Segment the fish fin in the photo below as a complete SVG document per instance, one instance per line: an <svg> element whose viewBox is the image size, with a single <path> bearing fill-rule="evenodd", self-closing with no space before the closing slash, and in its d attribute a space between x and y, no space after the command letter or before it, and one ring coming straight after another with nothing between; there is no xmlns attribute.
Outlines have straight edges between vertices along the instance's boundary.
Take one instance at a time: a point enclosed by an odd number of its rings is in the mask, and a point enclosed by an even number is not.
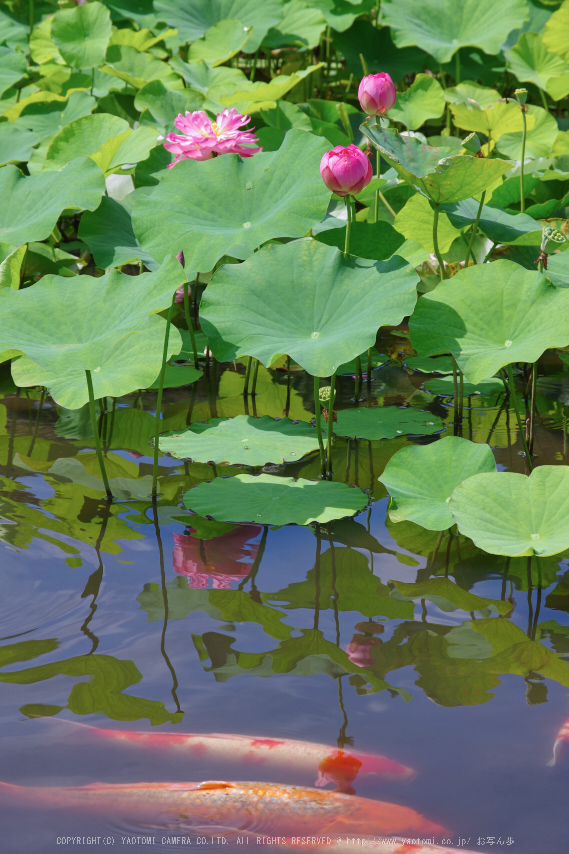
<svg viewBox="0 0 569 854"><path fill-rule="evenodd" d="M552 758L547 764L548 767L552 767L556 765L557 753L557 751L562 739L559 738L558 737L554 743L553 750L553 756Z"/></svg>

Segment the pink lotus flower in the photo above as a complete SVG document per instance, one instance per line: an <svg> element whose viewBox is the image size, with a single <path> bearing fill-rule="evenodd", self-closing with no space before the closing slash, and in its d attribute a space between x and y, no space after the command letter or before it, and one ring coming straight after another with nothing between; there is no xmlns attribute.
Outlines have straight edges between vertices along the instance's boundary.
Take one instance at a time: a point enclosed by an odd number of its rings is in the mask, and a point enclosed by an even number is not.
<svg viewBox="0 0 569 854"><path fill-rule="evenodd" d="M373 661L371 655L371 648L382 644L381 639L358 634L354 634L346 649L349 659L355 664L360 667L367 667L372 665Z"/></svg>
<svg viewBox="0 0 569 854"><path fill-rule="evenodd" d="M324 154L320 164L320 171L326 187L341 196L358 194L370 181L373 174L371 163L363 152L355 144L351 144L347 147L339 146Z"/></svg>
<svg viewBox="0 0 569 854"><path fill-rule="evenodd" d="M182 134L171 133L166 136L164 146L170 152L176 154L176 158L167 168L171 168L182 159L204 160L213 158L213 154L237 153L243 157L249 157L263 149L248 147L248 144L259 142L250 129L246 131L238 129L250 121L250 117L241 114L233 107L217 114L216 121L212 121L204 111L186 112L184 116L180 113L175 120L175 126Z"/></svg>
<svg viewBox="0 0 569 854"><path fill-rule="evenodd" d="M375 74L371 74L363 78L360 83L358 90L358 98L362 109L370 116L377 116L384 115L396 103L396 90L390 75L384 72Z"/></svg>
<svg viewBox="0 0 569 854"><path fill-rule="evenodd" d="M249 574L260 544L246 544L260 533L261 527L254 525L242 525L226 533L208 540L200 540L186 534L173 534L175 545L173 553L173 567L175 572L187 577L189 586L195 588L207 588L211 577L213 589L230 589L232 580L241 580Z"/></svg>
<svg viewBox="0 0 569 854"><path fill-rule="evenodd" d="M184 303L184 298L185 284L176 289L175 303ZM188 283L188 296L191 301L191 287Z"/></svg>

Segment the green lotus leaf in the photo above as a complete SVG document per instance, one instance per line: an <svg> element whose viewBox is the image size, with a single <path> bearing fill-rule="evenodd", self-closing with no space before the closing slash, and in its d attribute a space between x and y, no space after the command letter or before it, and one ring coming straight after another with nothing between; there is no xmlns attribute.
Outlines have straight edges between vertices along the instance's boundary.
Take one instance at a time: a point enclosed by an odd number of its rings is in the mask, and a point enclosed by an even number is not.
<svg viewBox="0 0 569 854"><path fill-rule="evenodd" d="M4 201L0 213L0 241L14 245L20 245L27 242L44 240L50 235L63 209L92 210L98 206L105 189L104 177L98 166L88 158L77 158L61 170L26 176L15 166L9 165L0 169L0 196Z"/></svg>
<svg viewBox="0 0 569 854"><path fill-rule="evenodd" d="M411 197L397 214L394 221L394 228L407 239L415 240L422 245L429 254L434 253L433 232L434 212L428 200L424 195L417 193ZM449 220L445 212L440 211L437 230L439 248L442 253L446 253L460 233Z"/></svg>
<svg viewBox="0 0 569 854"><path fill-rule="evenodd" d="M261 3L257 0L194 0L187 4L182 4L176 0L154 0L154 10L158 19L177 29L179 38L184 42L195 42L213 25L226 19L235 19L241 22L243 27L253 28L251 37L247 42L244 49L247 54L257 52L270 27L277 25L283 17L283 7L282 0L265 0Z"/></svg>
<svg viewBox="0 0 569 854"><path fill-rule="evenodd" d="M515 556L520 555L534 555L545 556L559 553L569 547L569 529L567 525L569 510L569 467L544 465L534 469L530 476L509 472L481 473L456 487L452 495L449 508L460 531L471 538L478 547L489 553Z"/></svg>
<svg viewBox="0 0 569 854"><path fill-rule="evenodd" d="M339 435L372 440L385 439L390 439L402 434L429 435L437 432L443 429L443 421L437 416L411 408L401 408L394 406L368 408L362 407L337 411L337 421L334 425L334 432Z"/></svg>
<svg viewBox="0 0 569 854"><path fill-rule="evenodd" d="M230 87L247 85L248 79L240 69L223 66L219 66L211 69L206 62L201 61L196 63L186 63L176 54L171 61L171 66L186 82L189 88L195 93L206 95L211 88L219 86L226 86Z"/></svg>
<svg viewBox="0 0 569 854"><path fill-rule="evenodd" d="M75 8L59 10L53 17L51 24L51 39L66 63L73 68L84 69L100 65L104 60L107 47L111 34L111 20L110 13L106 6L96 1Z"/></svg>
<svg viewBox="0 0 569 854"><path fill-rule="evenodd" d="M142 53L135 48L124 45L111 45L108 49L106 55L107 64L101 67L102 72L120 79L136 89L140 89L153 80L160 80L167 86L174 88L183 89L182 83L179 76L173 72L172 67L149 53Z"/></svg>
<svg viewBox="0 0 569 854"><path fill-rule="evenodd" d="M165 388L177 388L188 385L198 380L202 376L202 372L191 366L181 366L166 364L163 386ZM158 390L160 382L160 376L158 375L153 383L147 387L150 390Z"/></svg>
<svg viewBox="0 0 569 854"><path fill-rule="evenodd" d="M547 348L566 346L569 342L569 291L553 287L539 272L525 270L511 261L500 260L493 263L465 268L450 280L442 281L436 290L425 295L419 301L409 324L412 343L420 356L451 352L468 381L475 384L495 374L505 365L516 362L535 362Z"/></svg>
<svg viewBox="0 0 569 854"><path fill-rule="evenodd" d="M0 287L8 287L17 290L20 288L21 280L21 268L28 250L28 246L22 246L16 249L10 247L11 251L5 256L0 264Z"/></svg>
<svg viewBox="0 0 569 854"><path fill-rule="evenodd" d="M463 81L457 85L444 90L444 97L446 101L452 104L464 104L473 108L477 108L483 111L494 104L500 99L500 93L495 89L481 86L471 81Z"/></svg>
<svg viewBox="0 0 569 854"><path fill-rule="evenodd" d="M511 214L497 206L483 205L481 212L478 226L480 231L496 243L505 244L539 246L542 238L542 229L539 223L532 217L525 213ZM473 199L467 199L450 205L445 205L441 207L454 227L461 230L476 220L479 208L479 203Z"/></svg>
<svg viewBox="0 0 569 854"><path fill-rule="evenodd" d="M155 121L163 128L172 123L179 114L183 114L187 111L195 111L202 108L204 98L199 93L186 89L179 91L166 87L161 80L153 80L138 91L134 103L135 108L140 111L147 109Z"/></svg>
<svg viewBox="0 0 569 854"><path fill-rule="evenodd" d="M342 32L334 31L333 36L333 44L345 58L349 71L357 77L361 77L362 69L361 55L365 60L369 73L387 72L396 83L408 74L414 73L417 69L426 67L429 60L428 55L416 46L397 49L392 42L390 27L377 27L370 21L363 18L355 20L350 28Z"/></svg>
<svg viewBox="0 0 569 854"><path fill-rule="evenodd" d="M491 611L504 616L512 610L511 602L491 599L480 597L460 587L449 579L442 578L431 578L421 582L413 583L407 583L395 580L390 582L397 592L397 600L401 597L405 600L426 599L434 603L446 613L458 609L468 612L478 612Z"/></svg>
<svg viewBox="0 0 569 854"><path fill-rule="evenodd" d="M285 100L279 100L275 108L263 110L261 112L262 117L267 126L284 130L288 130L294 127L311 132L313 128L310 117L297 105Z"/></svg>
<svg viewBox="0 0 569 854"><path fill-rule="evenodd" d="M147 330L150 315L167 308L177 287L183 283L185 274L177 259L169 257L156 273L129 276L114 270L98 278L81 276L71 279L51 275L45 276L35 286L17 292L7 288L0 288L2 327L0 334L0 359L4 360L13 355L25 354L41 367L59 376L70 370L91 370L96 374L107 351L128 334ZM62 305L67 307L65 313L59 309Z"/></svg>
<svg viewBox="0 0 569 854"><path fill-rule="evenodd" d="M145 266L154 271L159 268L159 264L141 248L133 232L130 214L124 204L107 196L103 196L99 206L94 212L85 212L80 221L78 237L86 243L93 255L96 264L102 269L121 266L134 261L142 261Z"/></svg>
<svg viewBox="0 0 569 854"><path fill-rule="evenodd" d="M284 478L263 474L256 476L241 474L229 478L219 477L209 482L199 484L186 492L183 497L184 507L202 515L207 515L219 521L252 522L262 525L283 525L293 523L303 526L317 521L322 524L346 516L352 516L367 506L367 496L357 487L352 488L345 484L331 481Z"/></svg>
<svg viewBox="0 0 569 854"><path fill-rule="evenodd" d="M567 69L566 62L554 53L551 53L545 45L541 34L536 32L526 32L521 35L516 45L505 53L509 67L518 80L523 82L528 81L545 90L549 79L563 74Z"/></svg>
<svg viewBox="0 0 569 854"><path fill-rule="evenodd" d="M400 450L391 458L379 480L388 490L391 497L388 516L395 522L410 520L430 530L442 531L450 528L454 521L449 509L450 497L456 487L466 479L483 472L495 472L496 464L490 447L485 444L476 444L460 437L449 436L428 445L407 447Z"/></svg>
<svg viewBox="0 0 569 854"><path fill-rule="evenodd" d="M94 394L96 398L119 397L137 390L150 387L159 374L161 369L166 320L157 316L151 316L146 330L128 335L115 343L105 354L100 364L100 369L92 374ZM12 361L12 375L18 387L45 386L56 403L68 409L79 409L89 401L85 372L81 370L71 370L59 375L39 366L27 355ZM170 330L168 356L172 355L180 348L181 337L173 325Z"/></svg>
<svg viewBox="0 0 569 854"><path fill-rule="evenodd" d="M33 147L39 143L40 139L36 134L22 126L7 122L0 124L0 167L11 162L27 162L31 155Z"/></svg>
<svg viewBox="0 0 569 854"><path fill-rule="evenodd" d="M133 229L144 250L161 263L167 253L176 254L183 249L187 265L205 273L213 268L217 260L239 245L248 255L266 240L277 237L300 237L324 217L330 196L320 176L319 163L327 147L325 141L299 130L290 130L278 152L260 153L246 160L232 154L202 162L187 160L178 164L165 175L151 197L142 197L137 200L133 214Z"/></svg>
<svg viewBox="0 0 569 854"><path fill-rule="evenodd" d="M51 25L53 17L49 16L34 27L29 37L29 45L30 55L32 59L36 64L41 65L50 61L59 65L66 65L65 61L51 38Z"/></svg>
<svg viewBox="0 0 569 854"><path fill-rule="evenodd" d="M112 34L109 44L120 44L134 47L142 52L146 51L155 46L160 42L176 34L175 29L159 30L159 36L154 36L149 29L145 28L138 30L126 29L115 29Z"/></svg>
<svg viewBox="0 0 569 854"><path fill-rule="evenodd" d="M194 42L189 48L188 57L189 62L205 61L212 67L223 64L243 49L252 32L239 21L234 19L225 19L211 26L200 39Z"/></svg>
<svg viewBox="0 0 569 854"><path fill-rule="evenodd" d="M569 3L563 2L560 8L556 10L546 22L543 33L543 44L547 50L559 56L564 60L569 62Z"/></svg>
<svg viewBox="0 0 569 854"><path fill-rule="evenodd" d="M233 107L242 113L254 113L264 109L274 108L277 101L282 99L286 94L309 75L322 68L322 63L315 65L310 65L289 75L278 75L267 83L251 82L247 81L242 85L217 85L208 90L208 99L205 106L212 111L220 111L227 107Z"/></svg>
<svg viewBox="0 0 569 854"><path fill-rule="evenodd" d="M305 0L308 6L318 9L323 15L327 24L337 32L342 32L351 27L355 19L360 15L369 13L373 7L374 0L343 0Z"/></svg>
<svg viewBox="0 0 569 854"><path fill-rule="evenodd" d="M569 288L569 254L562 252L549 256L548 260L547 277L556 287Z"/></svg>
<svg viewBox="0 0 569 854"><path fill-rule="evenodd" d="M559 128L555 119L544 108L533 105L527 105L527 120L534 119L535 125L530 128L528 123L528 131L526 137L525 157L533 159L549 156L559 132ZM498 149L512 160L521 159L522 139L522 134L521 130L515 133L504 133L500 138L497 144Z"/></svg>
<svg viewBox="0 0 569 854"><path fill-rule="evenodd" d="M510 32L522 26L527 14L527 6L524 0L503 0L498 4L490 0L464 0L460 3L450 0L384 0L382 7L382 22L390 26L395 44L399 47L419 45L440 63L448 63L458 49L465 46L476 46L488 54L497 54Z"/></svg>
<svg viewBox="0 0 569 854"><path fill-rule="evenodd" d="M400 122L412 131L421 127L428 119L437 118L443 114L445 107L445 100L442 87L438 81L426 74L417 74L413 83L405 92L399 93L395 105L389 110L389 118Z"/></svg>
<svg viewBox="0 0 569 854"><path fill-rule="evenodd" d="M239 415L233 419L215 418L209 421L194 423L186 432L162 434L160 438L160 450L180 459L190 459L196 462L206 462L260 466L270 463L296 462L319 447L316 431L307 424L295 423L288 418L275 421L268 416L257 418L245 415Z"/></svg>
<svg viewBox="0 0 569 854"><path fill-rule="evenodd" d="M354 376L358 370L357 357L337 367L336 375L350 375ZM371 365L372 369L389 362L389 357L384 353L379 353L374 346L371 350ZM367 374L368 358L368 352L367 350L359 354L361 367L365 376Z"/></svg>
<svg viewBox="0 0 569 854"><path fill-rule="evenodd" d="M358 356L362 349L373 346L379 325L398 325L415 304L417 275L409 265L397 256L386 262L377 262L345 256L336 249L314 241L300 241L282 245L267 245L242 264L223 266L212 278L200 305L200 319L215 356L221 361L229 361L241 355L255 356L268 368L277 354L286 353L314 376L331 376L338 366Z"/></svg>
<svg viewBox="0 0 569 854"><path fill-rule="evenodd" d="M96 100L85 92L75 91L69 95L68 100L40 101L31 102L24 106L17 118L18 126L27 128L35 133L43 141L48 137L55 136L63 127L79 118L90 114L92 109L97 105Z"/></svg>
<svg viewBox="0 0 569 854"><path fill-rule="evenodd" d="M26 74L27 70L27 66L25 56L21 53L16 53L6 47L0 47L0 97Z"/></svg>
<svg viewBox="0 0 569 854"><path fill-rule="evenodd" d="M425 373L452 374L453 370L452 357L448 356L441 356L437 358L414 356L406 359L405 364L413 370Z"/></svg>
<svg viewBox="0 0 569 854"><path fill-rule="evenodd" d="M392 129L384 130L374 125L369 127L365 122L360 128L387 161L408 183L421 190L436 203L447 203L459 201L482 192L496 182L504 172L511 168L511 164L499 159L487 159L456 154L456 149L451 147L441 148L433 148L413 137L404 137Z"/></svg>
<svg viewBox="0 0 569 854"><path fill-rule="evenodd" d="M463 396L468 396L476 394L486 395L504 391L504 386L502 380L498 378L488 378L482 380L476 384L463 380ZM426 382L424 387L426 391L439 396L454 397L454 381L452 376L446 376L430 380Z"/></svg>
<svg viewBox="0 0 569 854"><path fill-rule="evenodd" d="M498 101L484 109L478 109L470 105L462 103L452 104L451 108L454 124L458 127L471 132L482 133L491 141L495 143L505 134L523 131L523 120L519 105L513 101ZM535 125L535 117L527 112L526 117L527 129L531 130Z"/></svg>
<svg viewBox="0 0 569 854"><path fill-rule="evenodd" d="M319 43L321 35L326 26L326 21L319 9L311 8L302 0L293 0L284 4L282 20L275 27L271 27L263 40L263 48L276 49L284 47L313 48Z"/></svg>
<svg viewBox="0 0 569 854"><path fill-rule="evenodd" d="M374 260L387 260L404 244L404 237L392 226L388 222L379 221L375 223L365 223L355 222L351 225L349 250L351 255ZM315 239L319 242L344 250L345 245L346 227L330 229L317 234Z"/></svg>

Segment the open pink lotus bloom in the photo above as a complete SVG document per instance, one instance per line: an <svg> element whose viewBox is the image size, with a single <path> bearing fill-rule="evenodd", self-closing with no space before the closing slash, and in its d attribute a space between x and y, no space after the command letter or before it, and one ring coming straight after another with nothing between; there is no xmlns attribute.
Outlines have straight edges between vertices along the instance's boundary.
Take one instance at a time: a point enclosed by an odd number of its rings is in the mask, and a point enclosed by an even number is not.
<svg viewBox="0 0 569 854"><path fill-rule="evenodd" d="M358 90L358 98L363 111L370 116L377 116L384 115L387 111L393 107L396 101L396 89L389 74L385 72L368 75L361 80Z"/></svg>
<svg viewBox="0 0 569 854"><path fill-rule="evenodd" d="M242 525L230 531L208 540L200 540L186 534L174 534L173 568L176 573L187 576L189 587L200 588L207 588L211 577L213 589L230 589L232 580L242 580L250 571L259 547L258 543L246 544L258 535L262 527L254 525Z"/></svg>
<svg viewBox="0 0 569 854"><path fill-rule="evenodd" d="M182 159L204 160L213 158L213 154L237 153L243 157L249 157L263 149L247 147L259 140L251 133L255 128L245 131L239 129L250 121L250 117L242 115L234 107L217 114L216 121L212 121L204 111L186 112L184 116L180 113L175 120L175 126L182 134L171 133L166 136L164 146L170 152L176 154L175 160L167 168L171 168Z"/></svg>
<svg viewBox="0 0 569 854"><path fill-rule="evenodd" d="M358 194L370 181L373 174L371 163L364 153L353 143L346 147L338 146L323 155L320 165L321 175L328 189L341 196Z"/></svg>
<svg viewBox="0 0 569 854"><path fill-rule="evenodd" d="M354 634L347 647L346 651L350 660L359 667L364 667L371 666L373 662L371 655L371 647L382 645L382 640L376 637L371 637L358 634Z"/></svg>

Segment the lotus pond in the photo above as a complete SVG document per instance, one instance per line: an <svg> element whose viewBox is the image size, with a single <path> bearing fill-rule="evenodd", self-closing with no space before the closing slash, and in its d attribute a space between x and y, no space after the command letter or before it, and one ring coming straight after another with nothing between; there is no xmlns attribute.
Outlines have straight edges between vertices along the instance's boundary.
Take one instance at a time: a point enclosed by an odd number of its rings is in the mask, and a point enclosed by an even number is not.
<svg viewBox="0 0 569 854"><path fill-rule="evenodd" d="M359 848L423 854L501 850L563 854L567 849L566 791L569 778L569 141L569 3L531 0L360 0L100 0L58 3L6 0L0 11L0 538L3 597L0 602L0 822L2 854L130 847L163 852L209 848L343 852Z"/></svg>

